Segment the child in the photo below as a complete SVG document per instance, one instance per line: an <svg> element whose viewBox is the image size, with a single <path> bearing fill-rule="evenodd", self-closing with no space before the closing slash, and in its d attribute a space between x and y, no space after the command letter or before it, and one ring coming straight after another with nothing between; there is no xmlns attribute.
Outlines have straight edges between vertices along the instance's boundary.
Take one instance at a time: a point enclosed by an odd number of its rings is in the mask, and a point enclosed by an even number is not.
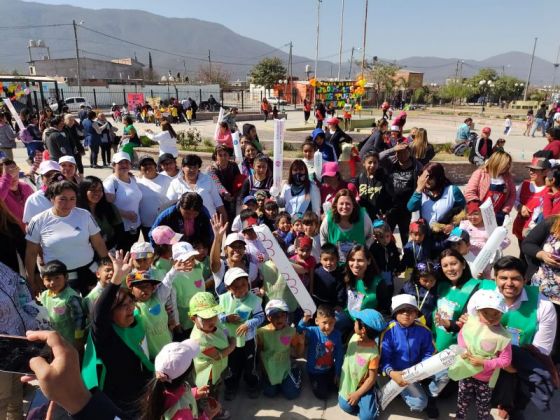
<svg viewBox="0 0 560 420"><path fill-rule="evenodd" d="M368 151L363 158L363 169L357 178L355 183L359 193L360 201L359 199L360 206L365 209L371 220L375 220L387 205L384 201L385 196L383 186L384 181L381 175L383 172L379 166L379 154L374 151Z"/></svg>
<svg viewBox="0 0 560 420"><path fill-rule="evenodd" d="M465 259L469 265L474 261L476 257L471 250L470 237L469 233L465 230L458 227L456 227L451 231L449 236L445 242L448 249L449 248L455 250L461 254ZM478 273L477 278L481 278L483 273ZM476 273L473 273L474 276Z"/></svg>
<svg viewBox="0 0 560 420"><path fill-rule="evenodd" d="M339 380L343 361L344 351L341 338L341 334L335 328L336 319L334 309L326 305L320 305L317 309L315 321L316 326L307 326L312 317L309 313L305 314L303 318L298 324L297 329L298 333L304 333L307 341L307 370L313 393L315 397L321 400L326 400L331 392L335 390Z"/></svg>
<svg viewBox="0 0 560 420"><path fill-rule="evenodd" d="M264 210L265 203L267 199L270 199L270 195L268 191L264 190L257 190L254 194L257 204L257 208L254 210L258 213L256 214L261 214L265 211Z"/></svg>
<svg viewBox="0 0 560 420"><path fill-rule="evenodd" d="M219 296L220 304L224 312L220 316L220 321L224 323L231 336L236 337L236 349L229 355L228 364L231 374L225 381L226 386L225 399L231 402L235 397L242 374L248 387L248 397L254 399L259 397L258 378L256 371L256 355L257 351L255 341L256 329L264 322L264 314L262 308L262 299L249 291L249 284L248 275L242 268L232 267L225 273L224 282L227 292Z"/></svg>
<svg viewBox="0 0 560 420"><path fill-rule="evenodd" d="M403 248L403 254L398 271L402 272L408 269L414 269L418 263L426 263L431 256L432 252L429 242L425 240L428 232L428 227L423 218L409 224L409 241Z"/></svg>
<svg viewBox="0 0 560 420"><path fill-rule="evenodd" d="M336 313L340 313L346 305L346 290L344 280L344 272L343 267L338 264L338 250L336 246L326 242L321 248L320 257L320 265L315 268L314 273L314 289L312 295L313 299L317 305L328 305L334 308Z"/></svg>
<svg viewBox="0 0 560 420"><path fill-rule="evenodd" d="M394 291L394 278L399 270L400 260L400 254L395 242L391 229L387 223L381 220L375 220L373 223L373 231L375 239L370 248L370 251L380 271L380 274L384 281L387 287L387 292L388 296L392 296ZM388 312L389 306L388 302L384 303L380 302L381 306Z"/></svg>
<svg viewBox="0 0 560 420"><path fill-rule="evenodd" d="M194 248L199 254L195 258L197 262L201 264L202 268L203 278L205 282L206 289L211 289L213 286L213 277L212 272L210 268L209 247L207 243L207 238L198 237L193 239L192 244ZM209 281L212 281L212 283L208 284Z"/></svg>
<svg viewBox="0 0 560 420"><path fill-rule="evenodd" d="M241 212L242 228L241 232L246 242L246 252L252 262L256 264L260 264L268 260L269 256L263 244L258 238L256 233L253 228L253 226L258 225L258 217L255 211L245 210Z"/></svg>
<svg viewBox="0 0 560 420"><path fill-rule="evenodd" d="M172 259L172 245L180 241L182 235L173 231L169 226L161 225L152 230L151 234L153 242L155 243L155 261L154 266L161 271L165 273L169 272L173 266Z"/></svg>
<svg viewBox="0 0 560 420"><path fill-rule="evenodd" d="M506 140L502 138L499 138L496 143L497 144L493 146L492 153L494 153L499 150L504 151Z"/></svg>
<svg viewBox="0 0 560 420"><path fill-rule="evenodd" d="M50 322L53 328L57 332L80 351L83 347L83 342L85 322L85 315L83 311L82 300L76 291L68 286L68 273L66 265L58 260L52 260L44 266L41 274L44 286L47 290L41 293L39 300L42 305L47 309Z"/></svg>
<svg viewBox="0 0 560 420"><path fill-rule="evenodd" d="M296 239L295 238L303 234L303 222L302 224L303 215L300 213L297 213L293 214L291 219L292 227L292 232L294 236L294 240Z"/></svg>
<svg viewBox="0 0 560 420"><path fill-rule="evenodd" d="M504 135L507 136L508 136L510 131L512 127L512 124L511 115L507 114L509 115L506 115L504 123Z"/></svg>
<svg viewBox="0 0 560 420"><path fill-rule="evenodd" d="M298 355L302 353L304 343L302 337L296 333L296 329L288 324L288 306L283 300L273 299L268 302L265 308L265 313L269 323L257 330L257 338L258 346L264 371L264 381L263 394L268 397L274 397L281 392L289 400L297 398L301 394L302 374L300 367L292 367L291 358L291 349Z"/></svg>
<svg viewBox="0 0 560 420"><path fill-rule="evenodd" d="M378 334L385 329L386 323L380 313L372 309L367 309L350 314L355 319L354 328L354 333L349 342L342 369L338 399L339 405L342 410L350 414L356 415L361 419L376 419L379 411L375 389L380 357L376 341Z"/></svg>
<svg viewBox="0 0 560 420"><path fill-rule="evenodd" d="M188 107L185 112L187 123L188 121L189 126L191 125L192 121L193 112L192 107Z"/></svg>
<svg viewBox="0 0 560 420"><path fill-rule="evenodd" d="M393 319L381 336L381 369L383 373L391 378L400 386L404 388L400 394L412 412L421 412L426 410L429 418L437 418L437 409L435 405L435 399L428 397L424 389L420 383L409 384L402 378L402 371L415 365L431 357L435 352L431 331L417 320L419 310L414 297L406 294L401 294L393 297L391 306Z"/></svg>
<svg viewBox="0 0 560 420"><path fill-rule="evenodd" d="M131 261L134 269L142 271L149 270L154 260L154 249L150 242L135 242L130 249Z"/></svg>
<svg viewBox="0 0 560 420"><path fill-rule="evenodd" d="M272 115L273 119L278 119L278 114L279 112L276 105L274 105L272 111Z"/></svg>
<svg viewBox="0 0 560 420"><path fill-rule="evenodd" d="M294 235L292 231L291 215L284 211L279 213L276 219L276 229L274 232L275 237L281 241L287 247L293 244L293 242L295 239Z"/></svg>
<svg viewBox="0 0 560 420"><path fill-rule="evenodd" d="M264 210L259 216L259 224L265 224L271 231L271 232L275 230L275 222L279 212L279 207L276 201L269 198L264 201Z"/></svg>
<svg viewBox="0 0 560 420"><path fill-rule="evenodd" d="M418 318L421 323L431 329L433 322L432 315L437 305L437 297L435 293L435 289L432 291L436 283L436 275L440 265L428 261L417 263L412 273L410 280L405 283L399 293L414 296L418 307L422 315Z"/></svg>
<svg viewBox="0 0 560 420"><path fill-rule="evenodd" d="M171 278L166 276L163 283L156 279L156 275L155 270L151 269L146 271L134 270L128 275L126 283L130 290L136 301L136 310L144 325L148 349L148 354L151 360L154 360L156 356L163 347L172 341L172 337L169 329L169 322L167 313L165 310L165 304L171 292Z"/></svg>
<svg viewBox="0 0 560 420"><path fill-rule="evenodd" d="M154 363L155 371L155 377L148 387L144 399L143 408L144 418L149 419L180 419L206 420L213 417L221 411L221 406L214 400L203 409L199 411L197 399L207 398L209 393L208 387L191 388L187 380L192 370L192 361L200 352L199 344L192 340L186 340L182 342L172 343L165 346L157 356Z"/></svg>
<svg viewBox="0 0 560 420"><path fill-rule="evenodd" d="M104 287L109 284L113 275L113 263L109 257L104 257L99 261L97 270L96 271L96 276L98 280L97 284L83 300L84 308L86 311L86 316L91 320L93 317L93 311L95 304L102 292Z"/></svg>
<svg viewBox="0 0 560 420"><path fill-rule="evenodd" d="M317 147L313 140L311 136L306 137L302 146L303 159L302 159L306 166L309 174L309 178L313 183L317 180L315 172L315 164L314 157L316 150L317 152Z"/></svg>
<svg viewBox="0 0 560 420"><path fill-rule="evenodd" d="M307 236L311 238L313 243L312 248L311 254L317 262L320 257L321 246L320 239L319 231L320 221L319 216L315 212L311 211L306 211L303 215L302 221L303 229L303 233Z"/></svg>
<svg viewBox="0 0 560 420"><path fill-rule="evenodd" d="M257 211L258 206L257 201L255 197L251 195L244 197L242 202L242 206L240 212L240 214L235 217L231 225L232 232L240 232L242 229L241 212L245 210L250 210L253 212Z"/></svg>
<svg viewBox="0 0 560 420"><path fill-rule="evenodd" d="M313 278L314 270L317 263L314 257L311 256L312 242L311 238L307 236L299 236L295 241L295 254L289 259L299 265L305 270L305 274L300 274L301 281L311 294L313 294L313 284L314 286Z"/></svg>
<svg viewBox="0 0 560 420"><path fill-rule="evenodd" d="M471 297L476 313L470 314L467 321L461 329L458 335L458 345L468 350L461 358L457 358L455 364L449 368L449 377L454 380L459 380L456 419L466 419L468 408L476 399L477 419L490 419L492 389L497 379L500 368L505 368L511 364L512 355L511 336L500 323L503 313L507 312L507 307L503 297L500 293L494 290L479 290Z"/></svg>

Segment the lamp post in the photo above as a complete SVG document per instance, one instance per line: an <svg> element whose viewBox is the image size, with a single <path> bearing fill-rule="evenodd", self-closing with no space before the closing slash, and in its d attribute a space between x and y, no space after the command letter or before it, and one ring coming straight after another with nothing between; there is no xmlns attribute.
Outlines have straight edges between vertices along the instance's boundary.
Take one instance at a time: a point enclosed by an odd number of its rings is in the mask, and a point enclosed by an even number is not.
<svg viewBox="0 0 560 420"><path fill-rule="evenodd" d="M523 91L524 83L515 83L514 85L516 89L516 96L519 96L521 91Z"/></svg>
<svg viewBox="0 0 560 420"><path fill-rule="evenodd" d="M282 107L280 111L279 109L280 112L284 112L284 105L281 105L281 101L280 103L281 98L285 96L285 91L287 87L288 81L289 80L284 79L280 79L279 81L278 79L278 84L283 88L281 89L283 90L279 91L278 98L278 105Z"/></svg>
<svg viewBox="0 0 560 420"><path fill-rule="evenodd" d="M480 80L479 82L479 86L481 89L482 96L481 107L481 113L483 113L485 109L486 97L486 96L490 91L490 90L494 85L493 81L491 80Z"/></svg>

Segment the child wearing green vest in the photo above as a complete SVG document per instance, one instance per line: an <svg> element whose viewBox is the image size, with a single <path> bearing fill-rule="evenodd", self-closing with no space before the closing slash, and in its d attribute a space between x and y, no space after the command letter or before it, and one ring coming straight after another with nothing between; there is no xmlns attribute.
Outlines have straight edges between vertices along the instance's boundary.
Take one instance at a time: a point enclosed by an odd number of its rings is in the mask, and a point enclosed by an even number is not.
<svg viewBox="0 0 560 420"><path fill-rule="evenodd" d="M173 231L169 226L161 225L153 229L150 233L151 238L154 244L155 258L154 266L158 269L166 273L171 270L173 265L172 260L172 245L180 241L182 235Z"/></svg>
<svg viewBox="0 0 560 420"><path fill-rule="evenodd" d="M98 280L97 284L83 300L84 306L85 311L86 309L86 315L90 321L93 316L93 310L96 303L103 290L110 282L113 275L113 263L109 257L104 257L99 261L97 270L96 271L96 276Z"/></svg>
<svg viewBox="0 0 560 420"><path fill-rule="evenodd" d="M85 315L83 309L81 297L67 283L68 279L67 268L65 264L58 260L52 260L44 266L41 274L43 283L47 290L41 293L39 300L43 306L47 309L50 322L54 330L61 334L68 342L73 344L80 352L83 348L84 342Z"/></svg>
<svg viewBox="0 0 560 420"><path fill-rule="evenodd" d="M257 349L255 342L256 328L264 322L264 314L262 308L262 300L249 290L249 282L248 275L242 268L232 267L226 273L224 277L224 283L227 289L226 293L220 295L219 299L223 312L220 316L220 321L224 323L231 336L236 337L236 347L227 360L231 374L225 381L226 387L225 400L233 400L236 394L242 374L248 387L248 396L253 399L258 398L259 391L258 386L258 377L256 373Z"/></svg>
<svg viewBox="0 0 560 420"><path fill-rule="evenodd" d="M148 349L148 354L151 360L154 360L156 356L163 347L172 341L172 337L168 325L168 316L165 310L165 304L171 292L170 279L166 277L163 283L156 279L156 275L153 269L144 271L134 270L127 276L126 283L135 299L136 299L136 305L135 314L141 318L144 325Z"/></svg>
<svg viewBox="0 0 560 420"><path fill-rule="evenodd" d="M191 388L187 380L192 370L192 361L199 354L200 350L198 343L194 340L189 339L182 342L175 342L165 345L155 359L155 377L149 385L144 400L143 418L152 419L162 419L166 420L179 419L207 420L212 418L221 411L221 406L216 400L207 398L209 393L209 386ZM207 401L204 405L196 401L204 397Z"/></svg>
<svg viewBox="0 0 560 420"><path fill-rule="evenodd" d="M356 415L361 419L373 420L377 418L379 410L375 391L376 381L380 358L376 340L380 332L385 329L386 323L380 313L372 309L366 309L350 313L354 319L354 333L349 342L342 367L338 399L340 408L349 414Z"/></svg>
<svg viewBox="0 0 560 420"><path fill-rule="evenodd" d="M281 392L289 400L297 398L301 392L302 382L301 378L302 372L298 367L292 367L291 358L292 349L296 355L302 354L304 343L303 336L296 333L296 329L288 324L288 305L282 299L273 299L268 302L265 308L265 313L269 323L257 330L257 346L260 353L261 362L264 369L264 381L263 394L268 397L274 397Z"/></svg>
<svg viewBox="0 0 560 420"><path fill-rule="evenodd" d="M476 313L470 315L458 334L458 346L468 349L466 353L451 366L448 373L450 378L459 381L459 387L456 416L457 419L466 419L469 405L476 401L477 419L490 419L492 389L498 378L499 370L510 365L512 357L511 336L501 324L502 314L508 311L503 296L496 290L478 290L471 298Z"/></svg>

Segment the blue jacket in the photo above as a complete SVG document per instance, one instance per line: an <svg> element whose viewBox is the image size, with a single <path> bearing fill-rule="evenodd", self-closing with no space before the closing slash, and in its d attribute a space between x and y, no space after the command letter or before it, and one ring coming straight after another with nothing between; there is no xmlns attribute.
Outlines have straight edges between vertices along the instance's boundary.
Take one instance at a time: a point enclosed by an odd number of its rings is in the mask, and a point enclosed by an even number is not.
<svg viewBox="0 0 560 420"><path fill-rule="evenodd" d="M91 145L101 145L101 135L97 133L97 132L93 126L94 122L88 118L87 118L82 121L82 123L84 130L84 140L86 144Z"/></svg>
<svg viewBox="0 0 560 420"><path fill-rule="evenodd" d="M382 334L380 339L381 343L381 368L382 372L388 375L391 370L401 371L415 365L432 356L435 352L435 347L432 338L432 333L428 328L422 325L417 320L414 324L407 328L402 327L396 320L393 320Z"/></svg>
<svg viewBox="0 0 560 420"><path fill-rule="evenodd" d="M321 152L323 161L333 162L337 162L337 156L336 152L334 148L330 143L325 140L320 146L316 144L318 151L320 151Z"/></svg>
<svg viewBox="0 0 560 420"><path fill-rule="evenodd" d="M162 211L157 217L148 234L150 242L154 245L152 234L153 229L161 225L169 226L175 232L183 234L181 241L191 242L194 237L204 238L207 245L210 247L213 241L214 237L210 222L210 216L208 210L203 206L202 210L196 218L195 220L194 233L191 237L184 236L184 222L179 207L179 203L178 203Z"/></svg>
<svg viewBox="0 0 560 420"><path fill-rule="evenodd" d="M411 240L403 247L403 254L398 271L400 272L404 271L408 268L414 268L416 264L421 262L425 262L431 259L432 255L432 247L430 241L425 239L421 245L414 244Z"/></svg>

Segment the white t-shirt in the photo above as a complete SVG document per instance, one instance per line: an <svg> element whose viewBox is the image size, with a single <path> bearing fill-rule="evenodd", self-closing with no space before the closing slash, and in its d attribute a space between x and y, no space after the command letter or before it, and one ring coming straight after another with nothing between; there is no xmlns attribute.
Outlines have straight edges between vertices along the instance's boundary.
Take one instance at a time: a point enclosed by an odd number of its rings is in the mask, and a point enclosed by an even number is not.
<svg viewBox="0 0 560 420"><path fill-rule="evenodd" d="M159 143L159 154L160 156L166 153L171 153L176 159L178 155L177 139L172 137L168 131L163 131L156 134L146 133L147 137L154 141Z"/></svg>
<svg viewBox="0 0 560 420"><path fill-rule="evenodd" d="M142 194L142 198L139 205L140 211L140 217L142 226L151 227L159 213L170 203L166 196L168 188L171 182L171 178L170 177L158 174L155 178L149 179L144 177L137 179L138 186Z"/></svg>
<svg viewBox="0 0 560 420"><path fill-rule="evenodd" d="M33 217L46 210L51 208L52 204L50 200L46 198L43 190L39 188L39 190L30 195L26 201L24 207L24 211L22 221L27 224L30 222Z"/></svg>
<svg viewBox="0 0 560 420"><path fill-rule="evenodd" d="M115 195L115 199L113 203L120 211L134 211L138 216L135 222L133 222L123 217L124 229L126 231L134 230L140 226L139 205L142 198L142 193L134 177L130 177L130 184L119 180L115 175L111 175L103 181L105 193Z"/></svg>
<svg viewBox="0 0 560 420"><path fill-rule="evenodd" d="M50 208L32 218L27 228L26 240L41 246L45 263L57 259L64 263L70 270L89 264L94 258L94 251L90 242L90 237L100 232L99 226L88 211L80 208L74 208L67 217L56 216Z"/></svg>
<svg viewBox="0 0 560 420"><path fill-rule="evenodd" d="M172 177L173 176L168 175L165 171L161 171L159 174L167 177L171 180L176 179L178 179L182 177L183 176L183 172L180 170L179 170L176 175Z"/></svg>
<svg viewBox="0 0 560 420"><path fill-rule="evenodd" d="M196 192L202 197L204 205L208 211L210 216L215 214L217 208L223 206L223 202L220 196L215 183L207 174L199 173L195 188L191 188L186 182L183 177L172 180L167 192L167 198L173 202L177 202L184 193L189 192Z"/></svg>

